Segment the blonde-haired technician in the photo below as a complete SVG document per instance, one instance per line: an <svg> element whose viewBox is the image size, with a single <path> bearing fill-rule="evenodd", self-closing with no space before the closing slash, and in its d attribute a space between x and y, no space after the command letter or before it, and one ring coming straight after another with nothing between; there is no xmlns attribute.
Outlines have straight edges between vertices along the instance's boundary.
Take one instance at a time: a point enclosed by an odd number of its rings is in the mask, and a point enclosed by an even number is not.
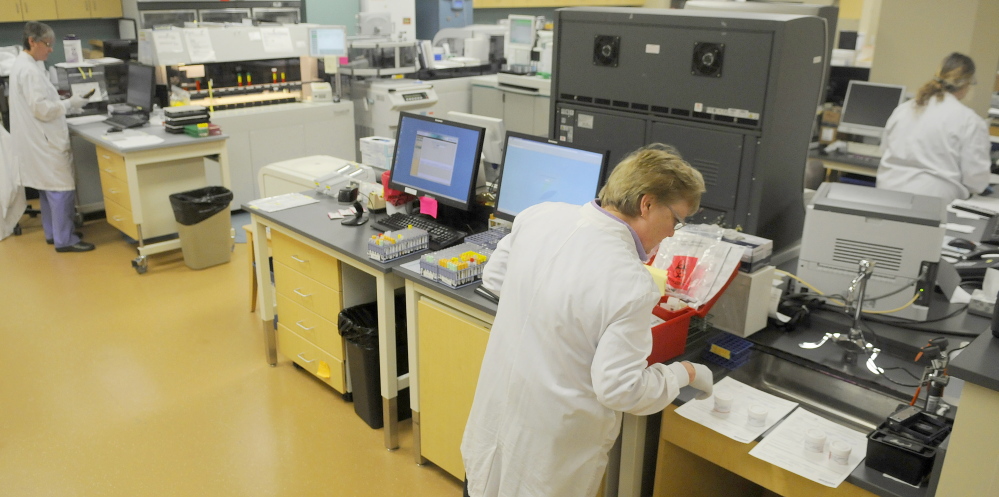
<svg viewBox="0 0 999 497"><path fill-rule="evenodd" d="M712 372L704 365L687 363L646 364L651 351L650 314L661 294L642 262L698 208L705 186L701 174L680 158L670 146L653 145L634 152L616 167L596 200L583 206L545 202L518 213L511 233L501 241L485 269L483 285L501 296L495 320L491 330L461 448L467 479L466 496L592 497L596 492L608 462L608 453L620 430L622 413L645 415L663 410L687 384L709 395L713 384Z"/></svg>
<svg viewBox="0 0 999 497"><path fill-rule="evenodd" d="M984 120L969 108L961 103L975 83L975 65L971 57L955 52L945 58L941 68L935 77L920 88L915 99L906 102L896 108L887 123L883 143L883 155L877 174L877 188L941 197L947 203L981 193L989 186L990 164L990 144L987 125Z"/></svg>

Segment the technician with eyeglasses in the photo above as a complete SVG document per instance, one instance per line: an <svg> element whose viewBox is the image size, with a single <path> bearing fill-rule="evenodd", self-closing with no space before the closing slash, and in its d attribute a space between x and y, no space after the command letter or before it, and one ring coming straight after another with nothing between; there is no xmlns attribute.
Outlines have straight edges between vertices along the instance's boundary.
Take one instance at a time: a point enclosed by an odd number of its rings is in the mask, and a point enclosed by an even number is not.
<svg viewBox="0 0 999 497"><path fill-rule="evenodd" d="M883 141L883 154L877 173L877 188L941 197L947 203L982 193L989 187L990 169L990 144L987 124L984 119L962 103L975 84L975 65L971 57L955 52L946 57L936 75L919 89L916 97L898 106L888 120Z"/></svg>
<svg viewBox="0 0 999 497"><path fill-rule="evenodd" d="M24 27L23 50L16 58L10 73L10 129L14 161L18 164L23 185L39 190L42 220L46 241L55 245L56 252L83 252L93 250L95 245L81 241L80 234L74 232L75 196L75 183L73 171L73 160L66 118L67 114L80 111L88 100L78 95L62 101L47 75L43 63L51 53L55 37L53 30L43 23L29 22Z"/></svg>
<svg viewBox="0 0 999 497"><path fill-rule="evenodd" d="M632 153L617 165L596 200L584 206L545 202L518 213L510 234L501 240L484 270L483 285L500 296L461 447L467 477L466 495L473 497L594 496L608 462L608 453L620 432L622 413L646 415L661 411L676 397L682 387L689 385L701 391L698 398L706 398L712 392L713 376L706 366L686 362L647 365L652 348L651 311L662 295L644 264L660 243L683 225L683 219L697 211L705 185L702 177L669 146L654 144Z"/></svg>

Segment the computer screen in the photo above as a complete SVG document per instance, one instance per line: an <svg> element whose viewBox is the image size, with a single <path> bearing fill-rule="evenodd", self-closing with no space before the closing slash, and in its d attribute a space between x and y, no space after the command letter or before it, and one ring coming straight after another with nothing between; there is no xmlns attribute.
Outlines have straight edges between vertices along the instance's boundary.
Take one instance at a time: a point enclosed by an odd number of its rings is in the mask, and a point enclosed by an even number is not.
<svg viewBox="0 0 999 497"><path fill-rule="evenodd" d="M346 28L337 26L339 27L309 28L310 50L310 56L316 57L337 56L347 56L346 43Z"/></svg>
<svg viewBox="0 0 999 497"><path fill-rule="evenodd" d="M155 91L155 67L133 63L129 63L126 96L126 103L131 106L140 110L147 112L152 110L153 102Z"/></svg>
<svg viewBox="0 0 999 497"><path fill-rule="evenodd" d="M886 124L894 109L904 101L905 87L900 85L892 85L855 81L850 80L838 128L839 132L879 138L882 136Z"/></svg>
<svg viewBox="0 0 999 497"><path fill-rule="evenodd" d="M448 119L457 122L484 128L486 131L482 153L482 158L486 163L498 164L502 161L503 155L503 146L505 139L505 124L502 119L491 117L465 113L450 110L447 114Z"/></svg>
<svg viewBox="0 0 999 497"><path fill-rule="evenodd" d="M577 205L582 205L596 198L607 164L607 153L578 147L531 135L508 132L503 163L500 173L500 186L497 194L495 215L502 219L511 220L524 209L543 202L564 202Z"/></svg>
<svg viewBox="0 0 999 497"><path fill-rule="evenodd" d="M415 195L432 197L440 203L467 210L474 192L479 160L486 131L482 128L431 117L401 112L391 171L390 188Z"/></svg>
<svg viewBox="0 0 999 497"><path fill-rule="evenodd" d="M533 16L512 15L508 16L509 28L509 44L522 47L533 48L535 37L535 31L534 27L535 19Z"/></svg>
<svg viewBox="0 0 999 497"><path fill-rule="evenodd" d="M846 94L850 81L856 80L861 81L869 81L870 68L854 66L830 66L830 70L829 79L826 88L825 102L830 102L842 106L845 100Z"/></svg>

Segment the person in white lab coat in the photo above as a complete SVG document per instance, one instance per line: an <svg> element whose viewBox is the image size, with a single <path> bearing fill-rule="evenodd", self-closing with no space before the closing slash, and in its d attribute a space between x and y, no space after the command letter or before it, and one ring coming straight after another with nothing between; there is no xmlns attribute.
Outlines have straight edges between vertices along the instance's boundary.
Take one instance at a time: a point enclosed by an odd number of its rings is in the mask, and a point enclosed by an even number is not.
<svg viewBox="0 0 999 497"><path fill-rule="evenodd" d="M466 474L466 495L473 497L529 497L594 496L608 462L608 453L620 429L622 413L646 415L663 410L688 383L709 396L713 384L711 371L701 364L679 363L646 365L651 350L650 315L661 294L643 264L662 241L698 209L705 186L701 174L682 160L672 147L655 144L632 153L615 168L597 200L583 206L544 202L518 214L511 233L500 242L484 270L483 285L500 296L495 322L492 326L461 448Z"/></svg>
<svg viewBox="0 0 999 497"><path fill-rule="evenodd" d="M61 101L55 88L46 75L43 63L51 53L55 37L51 28L43 23L27 22L24 29L24 49L17 57L10 73L10 124L14 159L19 165L22 185L39 190L42 219L46 241L54 245L57 252L81 252L93 250L94 245L80 240L79 233L74 233L75 185L69 136L65 115L81 109L88 101L79 95Z"/></svg>
<svg viewBox="0 0 999 497"><path fill-rule="evenodd" d="M987 125L981 117L961 103L975 83L975 64L971 58L956 52L947 56L935 77L920 88L915 98L898 106L888 120L883 141L883 155L877 173L877 188L941 197L947 204L956 199L967 199L972 194L982 193L989 185L990 171L990 144Z"/></svg>

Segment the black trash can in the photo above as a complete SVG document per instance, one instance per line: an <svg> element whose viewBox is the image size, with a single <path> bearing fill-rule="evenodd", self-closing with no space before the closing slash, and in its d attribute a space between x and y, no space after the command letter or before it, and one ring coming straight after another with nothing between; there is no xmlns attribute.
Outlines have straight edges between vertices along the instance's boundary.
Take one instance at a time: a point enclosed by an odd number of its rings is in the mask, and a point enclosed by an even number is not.
<svg viewBox="0 0 999 497"><path fill-rule="evenodd" d="M178 227L178 232L185 264L192 269L201 269L230 261L234 240L232 234L229 206L233 198L233 192L221 186L211 186L194 190L172 194L169 197Z"/></svg>
<svg viewBox="0 0 999 497"><path fill-rule="evenodd" d="M369 303L348 308L341 311L338 317L338 329L345 342L347 364L351 380L353 401L355 413L373 429L382 428L384 424L380 386L379 352L377 322L377 303ZM400 295L395 298L397 362L397 371L400 375L408 372L408 348L405 305L405 297ZM398 420L409 419L411 415L409 388L398 391Z"/></svg>

